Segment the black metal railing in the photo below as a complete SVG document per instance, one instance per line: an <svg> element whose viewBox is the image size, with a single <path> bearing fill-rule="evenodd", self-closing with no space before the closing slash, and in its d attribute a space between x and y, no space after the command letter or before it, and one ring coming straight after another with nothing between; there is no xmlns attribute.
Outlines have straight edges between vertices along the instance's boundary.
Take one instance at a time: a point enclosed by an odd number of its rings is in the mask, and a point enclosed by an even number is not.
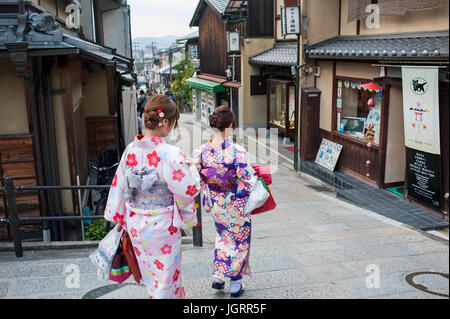
<svg viewBox="0 0 450 319"><path fill-rule="evenodd" d="M74 191L81 190L94 190L109 189L110 186L93 185L91 186L14 186L13 179L12 177L5 177L5 186L0 188L0 192L6 193L7 203L8 218L0 218L0 224L6 224L10 226L11 234L14 245L15 254L18 258L23 257L22 239L20 229L20 225L29 223L61 221L77 221L103 219L104 215L78 216L56 216L34 217L19 217L16 201L16 192L27 191L48 191L55 190L59 191L66 190L70 190ZM198 195L195 202L196 202L198 223L193 229L193 245L200 248L203 244L202 235L201 212L200 198Z"/></svg>

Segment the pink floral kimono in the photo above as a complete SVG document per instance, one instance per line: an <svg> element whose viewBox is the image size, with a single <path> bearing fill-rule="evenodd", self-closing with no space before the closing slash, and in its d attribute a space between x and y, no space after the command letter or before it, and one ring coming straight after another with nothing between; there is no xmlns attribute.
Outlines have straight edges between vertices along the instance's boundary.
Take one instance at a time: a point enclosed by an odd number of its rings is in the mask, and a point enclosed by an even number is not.
<svg viewBox="0 0 450 319"><path fill-rule="evenodd" d="M159 137L148 139L139 136L126 149L123 155L112 184L105 211L105 219L111 221L120 223L129 234L134 248L143 280L150 298L160 299L177 298L185 298L185 292L181 280L181 235L180 228L192 227L197 224L197 220L194 199L199 194L200 178L196 169L187 165L184 153L178 148L165 142Z"/></svg>
<svg viewBox="0 0 450 319"><path fill-rule="evenodd" d="M220 147L214 148L209 141L201 147L201 158L200 158L203 194L202 205L211 207L211 213L214 219L217 234L216 238L213 268L213 277L223 280L228 279L236 281L241 279L245 275L250 274L249 258L251 227L251 216L244 211L250 192L257 181L257 175L248 161L247 152L241 147L233 143L230 137L223 141Z"/></svg>

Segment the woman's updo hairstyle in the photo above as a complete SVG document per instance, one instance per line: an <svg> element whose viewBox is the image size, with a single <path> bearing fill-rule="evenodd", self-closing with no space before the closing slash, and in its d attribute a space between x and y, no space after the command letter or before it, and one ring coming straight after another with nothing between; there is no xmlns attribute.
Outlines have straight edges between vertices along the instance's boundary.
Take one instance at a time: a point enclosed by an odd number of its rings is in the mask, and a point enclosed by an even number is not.
<svg viewBox="0 0 450 319"><path fill-rule="evenodd" d="M165 119L169 120L170 125L171 124L175 123L174 128L178 128L178 121L180 117L180 113L176 103L171 100L168 96L160 94L154 96L147 102L143 116L144 123L146 128L152 130L156 129L161 126L160 123Z"/></svg>
<svg viewBox="0 0 450 319"><path fill-rule="evenodd" d="M232 124L232 128L234 129L236 125L236 122L234 114L231 109L227 106L220 106L210 115L209 119L210 123L210 127L214 129L217 129L222 132Z"/></svg>

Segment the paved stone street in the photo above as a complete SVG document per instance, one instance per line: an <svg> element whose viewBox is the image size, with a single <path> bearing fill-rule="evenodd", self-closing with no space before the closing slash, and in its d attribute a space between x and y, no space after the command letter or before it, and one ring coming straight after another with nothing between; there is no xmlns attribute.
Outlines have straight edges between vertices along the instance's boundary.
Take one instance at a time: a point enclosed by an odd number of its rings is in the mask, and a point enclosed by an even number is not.
<svg viewBox="0 0 450 319"><path fill-rule="evenodd" d="M278 206L276 210L255 216L253 222L250 264L253 276L243 279L248 290L240 299L292 298L449 298L449 249L448 242L338 199L317 180L301 175L297 176L282 167L273 177L273 188ZM87 257L95 248L67 250L25 251L23 259L15 259L13 251L0 253L0 298L146 298L144 286L134 284L132 279L121 285L96 280L96 269ZM215 232L212 217L203 212L203 247L197 249L190 244L183 245L183 279L188 299L198 299L231 298L227 292L217 292L210 288ZM67 288L66 280L72 272L70 265L77 265L80 272L80 288ZM445 275L429 274L431 272L441 273ZM417 289L414 285L426 288Z"/></svg>

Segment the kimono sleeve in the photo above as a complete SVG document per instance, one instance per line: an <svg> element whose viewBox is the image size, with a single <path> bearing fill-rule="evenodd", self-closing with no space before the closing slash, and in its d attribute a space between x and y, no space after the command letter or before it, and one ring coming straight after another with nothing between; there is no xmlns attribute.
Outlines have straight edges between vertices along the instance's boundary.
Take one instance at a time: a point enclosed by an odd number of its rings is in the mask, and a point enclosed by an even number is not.
<svg viewBox="0 0 450 319"><path fill-rule="evenodd" d="M186 162L184 153L180 150L177 150L172 158L170 158L164 168L164 177L168 185L169 190L171 191L174 197L175 207L173 227L191 228L197 224L197 219L195 203L195 199L200 191L200 177L196 167L189 167Z"/></svg>
<svg viewBox="0 0 450 319"><path fill-rule="evenodd" d="M125 177L126 162L125 155L127 152L125 151L122 157L113 179L105 208L104 218L111 222L116 222L121 224L126 231L125 219L126 207L126 200L122 193L119 186L123 181Z"/></svg>
<svg viewBox="0 0 450 319"><path fill-rule="evenodd" d="M247 152L242 147L236 146L235 151L235 161L234 163L236 171L236 175L238 179L232 190L233 194L232 198L235 202L237 208L241 214L244 214L244 209L251 191L256 183L257 181L257 175L255 171L251 165L249 161Z"/></svg>
<svg viewBox="0 0 450 319"><path fill-rule="evenodd" d="M235 154L235 165L236 173L238 181L236 192L236 197L241 198L248 197L251 191L257 180L257 175L255 171L251 165L250 165L247 152L241 147L236 147Z"/></svg>

